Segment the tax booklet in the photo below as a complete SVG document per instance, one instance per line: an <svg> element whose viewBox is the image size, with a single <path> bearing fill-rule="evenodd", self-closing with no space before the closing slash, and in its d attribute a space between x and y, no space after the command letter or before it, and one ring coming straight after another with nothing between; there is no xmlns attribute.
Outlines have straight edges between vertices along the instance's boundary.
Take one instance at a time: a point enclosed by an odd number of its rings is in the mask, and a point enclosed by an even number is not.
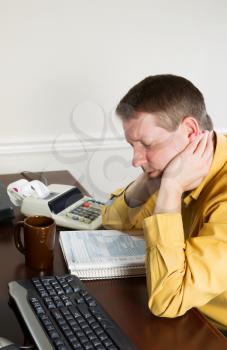
<svg viewBox="0 0 227 350"><path fill-rule="evenodd" d="M93 230L89 231L61 231L59 240L69 272L78 276L79 278L88 280L97 279L106 279L130 277L137 276L141 276L145 275L145 243L142 235L136 235L123 232L116 230Z"/></svg>

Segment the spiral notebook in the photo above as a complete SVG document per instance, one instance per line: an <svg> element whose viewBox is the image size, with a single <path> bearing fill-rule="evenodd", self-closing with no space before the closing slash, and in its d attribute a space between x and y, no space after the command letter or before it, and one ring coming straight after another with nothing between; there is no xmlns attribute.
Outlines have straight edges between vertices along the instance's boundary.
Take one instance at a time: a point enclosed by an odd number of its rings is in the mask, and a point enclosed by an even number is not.
<svg viewBox="0 0 227 350"><path fill-rule="evenodd" d="M92 230L90 231L61 231L59 240L62 250L69 272L76 275L80 278L85 280L102 279L122 278L126 277L141 276L145 275L145 243L142 235L127 233L116 230Z"/></svg>

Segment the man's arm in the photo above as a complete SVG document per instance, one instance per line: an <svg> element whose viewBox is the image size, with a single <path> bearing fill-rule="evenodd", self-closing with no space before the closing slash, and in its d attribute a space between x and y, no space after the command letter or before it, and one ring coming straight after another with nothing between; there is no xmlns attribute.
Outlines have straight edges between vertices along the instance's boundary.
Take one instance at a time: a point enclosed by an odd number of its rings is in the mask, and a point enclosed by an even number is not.
<svg viewBox="0 0 227 350"><path fill-rule="evenodd" d="M143 204L159 189L161 181L161 178L149 178L148 174L144 172L126 189L125 194L125 200L129 207L133 208L139 206Z"/></svg>
<svg viewBox="0 0 227 350"><path fill-rule="evenodd" d="M191 238L185 241L184 230L181 213L181 198L183 193L198 186L207 174L211 164L213 150L212 133L199 136L180 154L173 159L167 167L164 172L153 215L144 220L144 229L147 248L146 258L147 270L147 282L149 297L149 306L153 313L160 316L173 317L181 315L193 306L198 307L203 305L227 288L227 283L218 270L221 270L226 263L220 258L218 264L214 266L215 257L227 256L227 244L217 244L216 235L224 237L226 222L224 212L227 206L227 196L223 193L223 205L219 207L215 214L217 220L215 225L211 222L203 226L197 237ZM219 285L213 281L218 281Z"/></svg>
<svg viewBox="0 0 227 350"><path fill-rule="evenodd" d="M149 179L147 174L143 173L134 182L124 189L114 192L110 200L104 207L102 211L102 220L103 226L109 229L134 230L142 230L143 226L143 221L145 217L152 215L153 210L155 201L154 194L158 188L160 184L160 179Z"/></svg>

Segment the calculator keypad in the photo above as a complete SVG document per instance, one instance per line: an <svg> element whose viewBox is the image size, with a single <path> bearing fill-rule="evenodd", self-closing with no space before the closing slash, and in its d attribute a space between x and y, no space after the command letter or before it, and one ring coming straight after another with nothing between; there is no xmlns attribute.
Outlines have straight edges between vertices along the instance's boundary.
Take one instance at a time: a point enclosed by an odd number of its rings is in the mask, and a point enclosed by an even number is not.
<svg viewBox="0 0 227 350"><path fill-rule="evenodd" d="M101 207L103 203L96 201L92 199L89 199L78 206L72 209L68 212L65 214L74 220L88 224L89 224L99 217L101 214Z"/></svg>

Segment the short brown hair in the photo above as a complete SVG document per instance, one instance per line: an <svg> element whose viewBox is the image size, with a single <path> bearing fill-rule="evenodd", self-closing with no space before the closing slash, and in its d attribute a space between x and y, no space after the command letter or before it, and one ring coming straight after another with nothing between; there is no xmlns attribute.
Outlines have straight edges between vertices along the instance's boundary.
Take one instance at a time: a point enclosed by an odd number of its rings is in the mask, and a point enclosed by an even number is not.
<svg viewBox="0 0 227 350"><path fill-rule="evenodd" d="M190 81L183 77L169 74L157 75L147 77L130 89L126 95L122 99L117 106L116 113L124 120L134 117L134 112L140 112L155 113L157 117L156 121L158 125L170 131L175 131L184 117L191 116L195 118L202 129L211 130L213 129L213 124L211 119L207 113L203 95Z"/></svg>

